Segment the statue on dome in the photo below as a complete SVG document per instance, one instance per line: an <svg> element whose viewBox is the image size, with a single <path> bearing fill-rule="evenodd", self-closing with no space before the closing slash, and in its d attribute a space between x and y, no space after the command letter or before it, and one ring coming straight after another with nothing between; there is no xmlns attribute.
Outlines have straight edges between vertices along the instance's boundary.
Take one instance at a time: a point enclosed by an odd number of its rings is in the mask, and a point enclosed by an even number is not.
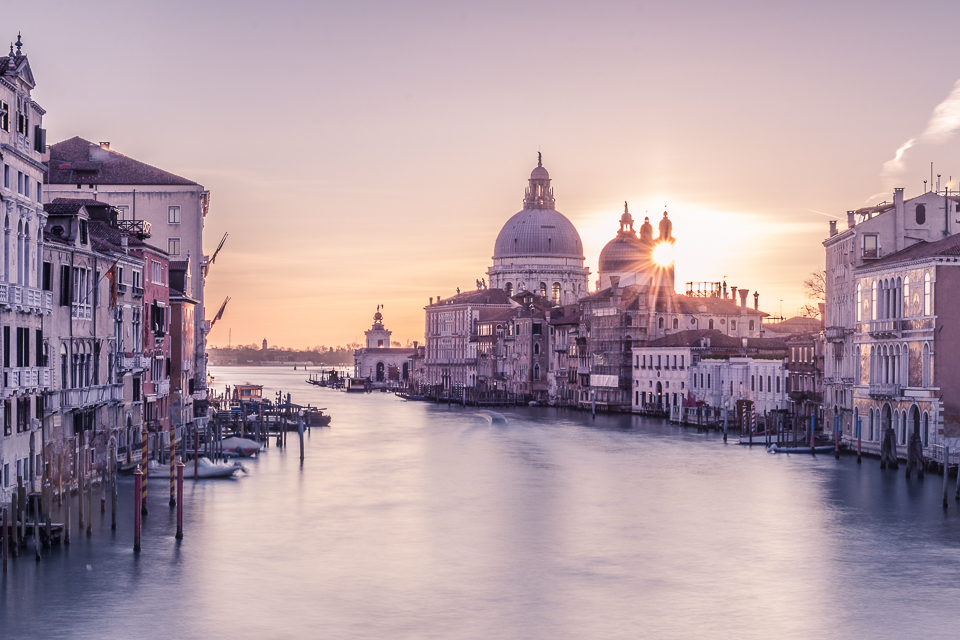
<svg viewBox="0 0 960 640"><path fill-rule="evenodd" d="M672 233L672 223L668 218L668 213L664 211L662 220L660 221L659 230L660 235L659 238L660 242L673 242Z"/></svg>

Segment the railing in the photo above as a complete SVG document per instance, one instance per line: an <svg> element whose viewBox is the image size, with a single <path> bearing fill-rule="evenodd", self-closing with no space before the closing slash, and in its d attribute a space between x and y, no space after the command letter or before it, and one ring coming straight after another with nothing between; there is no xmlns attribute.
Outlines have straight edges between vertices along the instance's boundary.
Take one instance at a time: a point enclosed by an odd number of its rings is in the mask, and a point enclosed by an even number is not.
<svg viewBox="0 0 960 640"><path fill-rule="evenodd" d="M155 392L158 397L168 396L170 392L170 380L163 380L161 381L155 382Z"/></svg>
<svg viewBox="0 0 960 640"><path fill-rule="evenodd" d="M4 286L0 286L0 304L9 304L9 298L8 287Z"/></svg>
<svg viewBox="0 0 960 640"><path fill-rule="evenodd" d="M134 285L131 289L132 289L132 295L135 297L143 297L144 293L144 291L143 287L139 287Z"/></svg>
<svg viewBox="0 0 960 640"><path fill-rule="evenodd" d="M869 395L873 397L901 397L901 384L894 384L888 383L886 384L869 384Z"/></svg>
<svg viewBox="0 0 960 640"><path fill-rule="evenodd" d="M844 327L833 326L835 327L827 327L825 330L825 336L827 340L832 342L843 341L844 337L850 330Z"/></svg>
<svg viewBox="0 0 960 640"><path fill-rule="evenodd" d="M91 305L75 303L72 306L72 315L73 319L88 320L92 319L92 310Z"/></svg>
<svg viewBox="0 0 960 640"><path fill-rule="evenodd" d="M44 311L48 311L52 310L52 292L44 291L42 294L42 308Z"/></svg>
<svg viewBox="0 0 960 640"><path fill-rule="evenodd" d="M869 333L875 335L895 335L899 336L901 329L901 319L882 319L880 320L873 320L869 321Z"/></svg>
<svg viewBox="0 0 960 640"><path fill-rule="evenodd" d="M65 389L60 391L60 404L62 408L75 408L104 403L123 400L123 384L112 384L110 385L102 385L83 388L71 389Z"/></svg>
<svg viewBox="0 0 960 640"><path fill-rule="evenodd" d="M117 220L116 227L121 230L136 235L141 238L150 237L151 233L151 223L144 220Z"/></svg>
<svg viewBox="0 0 960 640"><path fill-rule="evenodd" d="M11 387L29 387L34 388L51 386L52 380L52 370L48 367L21 367L17 368L9 368L4 370L5 385Z"/></svg>

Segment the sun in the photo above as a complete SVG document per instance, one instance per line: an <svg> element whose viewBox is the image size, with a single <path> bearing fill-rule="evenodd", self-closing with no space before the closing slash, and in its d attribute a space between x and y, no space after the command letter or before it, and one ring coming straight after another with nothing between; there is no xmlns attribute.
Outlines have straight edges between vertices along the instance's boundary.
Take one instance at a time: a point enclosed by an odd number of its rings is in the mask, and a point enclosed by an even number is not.
<svg viewBox="0 0 960 640"><path fill-rule="evenodd" d="M652 259L658 266L665 267L671 266L674 262L674 252L673 245L668 242L661 242L654 247L652 255Z"/></svg>

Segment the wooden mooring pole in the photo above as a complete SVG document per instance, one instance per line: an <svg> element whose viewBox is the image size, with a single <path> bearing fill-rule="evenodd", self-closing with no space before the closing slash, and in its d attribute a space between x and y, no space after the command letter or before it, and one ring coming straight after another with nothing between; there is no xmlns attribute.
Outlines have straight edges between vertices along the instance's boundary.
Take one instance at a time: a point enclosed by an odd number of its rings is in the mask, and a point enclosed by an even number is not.
<svg viewBox="0 0 960 640"><path fill-rule="evenodd" d="M943 451L944 458L943 469L943 508L948 509L948 499L947 501L948 486L949 455L950 451L949 446L944 446Z"/></svg>
<svg viewBox="0 0 960 640"><path fill-rule="evenodd" d="M138 553L141 549L141 538L142 512L139 504L141 495L143 474L139 464L134 474L135 478L134 495L135 493L134 506L134 551Z"/></svg>
<svg viewBox="0 0 960 640"><path fill-rule="evenodd" d="M177 511L176 513L177 527L175 538L179 540L183 538L183 476L185 464L179 459L176 466L177 478L177 494L176 505Z"/></svg>

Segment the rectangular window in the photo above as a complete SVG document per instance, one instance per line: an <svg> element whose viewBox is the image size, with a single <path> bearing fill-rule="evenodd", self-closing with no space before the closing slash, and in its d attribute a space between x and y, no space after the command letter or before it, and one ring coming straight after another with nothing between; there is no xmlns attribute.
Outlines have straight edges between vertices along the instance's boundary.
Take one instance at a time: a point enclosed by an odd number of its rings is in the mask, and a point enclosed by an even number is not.
<svg viewBox="0 0 960 640"><path fill-rule="evenodd" d="M168 253L173 256L180 256L180 238L169 238L168 241Z"/></svg>
<svg viewBox="0 0 960 640"><path fill-rule="evenodd" d="M29 198L30 194L30 181L29 176L24 176L23 185L23 195Z"/></svg>
<svg viewBox="0 0 960 640"><path fill-rule="evenodd" d="M69 306L71 303L71 270L69 265L61 265L60 286L60 306Z"/></svg>
<svg viewBox="0 0 960 640"><path fill-rule="evenodd" d="M24 193L23 192L23 173L18 171L18 181L17 192L20 194Z"/></svg>
<svg viewBox="0 0 960 640"><path fill-rule="evenodd" d="M42 265L42 290L47 291L52 291L52 265L50 262L44 261Z"/></svg>
<svg viewBox="0 0 960 640"><path fill-rule="evenodd" d="M180 210L180 206L168 206L168 223L173 224L179 224L181 221Z"/></svg>
<svg viewBox="0 0 960 640"><path fill-rule="evenodd" d="M878 257L878 235L863 235L863 251L862 256L864 257L873 258Z"/></svg>
<svg viewBox="0 0 960 640"><path fill-rule="evenodd" d="M35 332L35 365L43 367L48 366L46 359L46 355L44 351L44 347L42 330L38 329Z"/></svg>
<svg viewBox="0 0 960 640"><path fill-rule="evenodd" d="M8 436L12 434L12 426L13 422L12 415L12 400L4 400L4 434ZM8 476L8 467L5 466L4 476Z"/></svg>
<svg viewBox="0 0 960 640"><path fill-rule="evenodd" d="M3 184L4 188L10 188L10 169L9 165L4 165Z"/></svg>
<svg viewBox="0 0 960 640"><path fill-rule="evenodd" d="M124 206L116 206L118 220L128 220L128 207Z"/></svg>
<svg viewBox="0 0 960 640"><path fill-rule="evenodd" d="M36 201L41 203L42 199L42 183L38 181L36 184Z"/></svg>
<svg viewBox="0 0 960 640"><path fill-rule="evenodd" d="M9 326L3 326L3 366L8 369L11 365L10 350L11 352L11 334Z"/></svg>
<svg viewBox="0 0 960 640"><path fill-rule="evenodd" d="M79 223L81 244L87 244L88 240L88 225L87 220L80 220Z"/></svg>
<svg viewBox="0 0 960 640"><path fill-rule="evenodd" d="M0 101L0 129L9 132L9 106L7 102Z"/></svg>

